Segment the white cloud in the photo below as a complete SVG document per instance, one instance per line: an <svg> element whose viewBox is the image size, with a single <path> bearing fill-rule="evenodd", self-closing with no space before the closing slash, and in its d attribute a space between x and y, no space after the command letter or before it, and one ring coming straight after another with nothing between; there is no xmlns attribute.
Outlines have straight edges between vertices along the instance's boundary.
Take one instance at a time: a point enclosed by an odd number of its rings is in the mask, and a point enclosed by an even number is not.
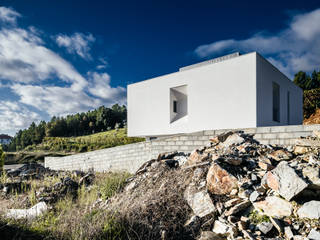
<svg viewBox="0 0 320 240"><path fill-rule="evenodd" d="M16 21L18 17L21 17L21 15L17 12L10 8L4 7L0 7L0 21L7 23L14 24L16 24Z"/></svg>
<svg viewBox="0 0 320 240"><path fill-rule="evenodd" d="M320 64L320 9L315 10L307 13L297 15L292 18L287 28L275 34L269 34L265 32L259 32L248 38L243 40L229 39L223 40L200 46L195 49L195 53L202 58L221 54L227 52L242 51L246 52L253 51L257 51L265 56L282 71L290 77L292 77L295 72L302 70L308 72L319 68Z"/></svg>
<svg viewBox="0 0 320 240"><path fill-rule="evenodd" d="M18 98L18 100L12 100L0 101L0 128L1 132L13 133L19 129L27 127L33 121L41 119L41 116L60 116L74 113L82 111L87 111L102 105L109 105L115 103L125 103L125 89L121 87L111 87L110 80L110 76L106 73L99 73L91 71L83 77L72 64L64 59L56 53L47 48L42 36L42 32L32 27L24 29L18 27L14 25L6 25L0 28L0 88L9 88L15 96L10 99ZM76 47L72 42L69 49L75 49L74 51L81 56L88 57L90 47L76 37L74 38L81 44ZM89 42L95 41L91 34L82 38ZM102 61L102 65L107 63ZM32 109L37 109L36 112Z"/></svg>
<svg viewBox="0 0 320 240"><path fill-rule="evenodd" d="M16 82L29 83L37 82L48 79L52 77L57 77L72 84L72 89L77 90L83 89L87 83L85 79L75 70L73 66L58 55L44 46L41 38L32 31L17 28L9 29L3 28L0 32L0 78Z"/></svg>
<svg viewBox="0 0 320 240"><path fill-rule="evenodd" d="M115 100L119 102L120 103L122 103L125 98L125 94L126 92L125 88L121 87L112 88L110 85L110 76L106 73L102 73L90 72L88 73L89 79L93 80L91 82L91 83L88 88L90 93L95 96L107 100Z"/></svg>
<svg viewBox="0 0 320 240"><path fill-rule="evenodd" d="M90 51L91 47L90 45L95 41L95 39L92 34L84 35L86 34L78 33L74 33L73 35L69 36L61 34L57 36L55 40L60 47L65 47L69 53L73 54L77 54L84 59L89 60L91 59Z"/></svg>
<svg viewBox="0 0 320 240"><path fill-rule="evenodd" d="M4 101L0 101L0 125L1 133L5 133L13 135L14 133L20 129L22 129L28 127L32 122L36 122L40 120L40 116L36 113L32 111L28 110L28 108L17 102Z"/></svg>

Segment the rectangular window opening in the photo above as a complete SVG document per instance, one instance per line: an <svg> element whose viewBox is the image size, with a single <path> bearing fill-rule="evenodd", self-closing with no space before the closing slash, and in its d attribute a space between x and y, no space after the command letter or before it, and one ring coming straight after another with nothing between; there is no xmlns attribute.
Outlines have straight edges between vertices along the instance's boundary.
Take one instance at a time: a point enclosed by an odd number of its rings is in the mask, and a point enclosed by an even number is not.
<svg viewBox="0 0 320 240"><path fill-rule="evenodd" d="M273 82L272 87L273 85L273 121L280 122L280 87L277 83Z"/></svg>
<svg viewBox="0 0 320 240"><path fill-rule="evenodd" d="M173 112L176 113L177 113L177 102L175 99L173 102Z"/></svg>

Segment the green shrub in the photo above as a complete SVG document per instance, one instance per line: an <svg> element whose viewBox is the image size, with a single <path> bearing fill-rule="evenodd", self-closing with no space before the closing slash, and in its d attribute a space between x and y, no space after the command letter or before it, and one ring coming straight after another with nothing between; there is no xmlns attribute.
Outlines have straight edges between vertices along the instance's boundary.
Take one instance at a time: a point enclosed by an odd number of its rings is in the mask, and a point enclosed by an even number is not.
<svg viewBox="0 0 320 240"><path fill-rule="evenodd" d="M3 150L2 151L2 147L0 144L0 170L2 173L4 164L5 157L5 154Z"/></svg>

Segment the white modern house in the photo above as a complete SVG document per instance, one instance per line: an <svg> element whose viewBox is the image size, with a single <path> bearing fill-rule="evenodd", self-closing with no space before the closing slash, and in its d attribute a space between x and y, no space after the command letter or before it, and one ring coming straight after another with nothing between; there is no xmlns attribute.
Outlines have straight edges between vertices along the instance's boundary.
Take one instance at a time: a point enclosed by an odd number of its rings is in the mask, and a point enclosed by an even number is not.
<svg viewBox="0 0 320 240"><path fill-rule="evenodd" d="M151 79L128 85L127 97L128 103L128 135L149 137L218 129L250 128L263 126L292 125L301 124L303 119L303 91L273 65L256 52L242 55L235 53L196 64L181 68L176 72Z"/></svg>

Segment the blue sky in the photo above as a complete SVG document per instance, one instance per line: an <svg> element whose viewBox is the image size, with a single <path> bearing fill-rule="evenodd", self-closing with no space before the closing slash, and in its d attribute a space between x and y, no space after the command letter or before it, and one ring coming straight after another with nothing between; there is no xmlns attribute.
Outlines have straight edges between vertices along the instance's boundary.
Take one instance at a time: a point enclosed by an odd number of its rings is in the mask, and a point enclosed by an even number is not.
<svg viewBox="0 0 320 240"><path fill-rule="evenodd" d="M303 70L309 72L320 67L320 4L318 0L298 1L269 1L263 4L258 1L129 1L67 1L31 0L27 1L9 0L2 0L0 4L0 133L14 134L18 130L26 127L33 121L48 120L54 115L59 116L89 110L102 105L108 106L115 103L126 104L126 85L132 83L176 71L180 67L236 51L243 52L258 51L291 78L296 71Z"/></svg>

